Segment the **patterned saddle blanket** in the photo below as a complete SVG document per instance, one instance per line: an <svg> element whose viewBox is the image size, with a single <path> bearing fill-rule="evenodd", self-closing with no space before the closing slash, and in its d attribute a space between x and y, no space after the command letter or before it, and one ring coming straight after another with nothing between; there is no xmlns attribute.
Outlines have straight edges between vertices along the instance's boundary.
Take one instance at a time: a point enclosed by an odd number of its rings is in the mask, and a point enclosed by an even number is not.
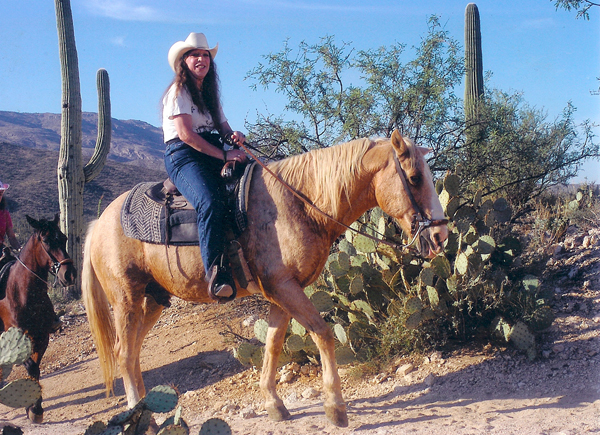
<svg viewBox="0 0 600 435"><path fill-rule="evenodd" d="M174 187L171 182L145 182L137 185L130 191L126 198L121 211L121 223L126 236L149 243L185 246L198 245L198 233L196 221L196 212L190 204ZM247 205L250 182L256 162L247 165L241 177L227 184L228 200L230 205L234 211L235 223L233 230L238 237L247 226Z"/></svg>

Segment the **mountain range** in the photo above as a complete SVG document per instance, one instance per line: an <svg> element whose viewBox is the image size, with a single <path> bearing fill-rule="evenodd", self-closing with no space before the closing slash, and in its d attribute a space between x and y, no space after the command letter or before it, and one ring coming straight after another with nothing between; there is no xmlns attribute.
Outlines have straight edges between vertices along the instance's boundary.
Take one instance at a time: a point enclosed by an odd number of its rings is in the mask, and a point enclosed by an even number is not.
<svg viewBox="0 0 600 435"><path fill-rule="evenodd" d="M12 185L5 195L18 237L30 232L24 214L37 218L51 218L59 212L57 170L60 141L60 114L0 112L0 181ZM84 219L88 221L96 218L111 201L140 182L147 181L163 181L166 177L162 155L164 147L161 130L142 121L112 119L111 149L105 165L99 175L84 187ZM97 114L84 113L82 125L83 163L87 163L95 145L97 132Z"/></svg>
<svg viewBox="0 0 600 435"><path fill-rule="evenodd" d="M164 144L162 138L162 130L145 122L134 120L120 120L112 118L112 130L110 150L108 160L149 168L162 170L164 166L163 159ZM31 148L58 151L60 146L61 120L61 115L52 113L27 113L0 111L0 142L8 143ZM82 117L82 152L84 156L91 156L95 147L98 130L96 113L83 112Z"/></svg>

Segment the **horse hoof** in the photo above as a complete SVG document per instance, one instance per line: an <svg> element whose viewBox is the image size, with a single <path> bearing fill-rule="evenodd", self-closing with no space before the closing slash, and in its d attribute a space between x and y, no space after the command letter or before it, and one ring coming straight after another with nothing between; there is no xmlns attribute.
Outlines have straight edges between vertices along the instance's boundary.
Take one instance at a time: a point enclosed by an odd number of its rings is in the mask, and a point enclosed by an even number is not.
<svg viewBox="0 0 600 435"><path fill-rule="evenodd" d="M274 421L282 421L290 419L291 415L287 409L284 405L278 405L274 406L267 406L266 410L270 419Z"/></svg>
<svg viewBox="0 0 600 435"><path fill-rule="evenodd" d="M327 417L335 426L340 427L348 427L348 420L346 408L345 404L343 405L333 405L325 406L325 413Z"/></svg>
<svg viewBox="0 0 600 435"><path fill-rule="evenodd" d="M36 424L40 424L43 423L43 412L39 414L35 413L32 408L28 408L27 411L27 416L29 420Z"/></svg>

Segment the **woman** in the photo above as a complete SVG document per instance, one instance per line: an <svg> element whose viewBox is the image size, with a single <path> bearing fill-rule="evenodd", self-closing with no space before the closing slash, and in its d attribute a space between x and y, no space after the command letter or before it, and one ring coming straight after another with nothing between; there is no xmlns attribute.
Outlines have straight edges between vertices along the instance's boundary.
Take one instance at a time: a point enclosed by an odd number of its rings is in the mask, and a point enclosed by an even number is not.
<svg viewBox="0 0 600 435"><path fill-rule="evenodd" d="M224 184L220 171L227 161L246 163L247 156L238 149L224 150L222 138L239 145L245 141L245 134L231 129L221 108L218 76L214 60L219 46L210 49L203 33L191 33L185 41L178 41L169 50L168 61L176 76L163 97L163 132L166 145L165 164L168 175L177 188L196 208L200 249L205 268L211 296L216 299L231 299L235 294L235 286L225 253L225 234L227 222L231 220L225 197Z"/></svg>
<svg viewBox="0 0 600 435"><path fill-rule="evenodd" d="M11 218L10 214L7 207L6 199L4 198L4 194L9 187L9 184L5 184L0 181L0 247L4 244L5 237L8 236L8 240L10 244L14 250L20 250L20 245L15 235Z"/></svg>

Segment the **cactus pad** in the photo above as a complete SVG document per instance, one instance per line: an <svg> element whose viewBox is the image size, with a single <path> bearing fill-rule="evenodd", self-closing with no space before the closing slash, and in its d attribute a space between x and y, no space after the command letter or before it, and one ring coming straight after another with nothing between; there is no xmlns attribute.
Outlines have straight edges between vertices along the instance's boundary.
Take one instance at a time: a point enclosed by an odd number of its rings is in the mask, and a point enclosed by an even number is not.
<svg viewBox="0 0 600 435"><path fill-rule="evenodd" d="M338 365L343 365L351 363L356 361L356 357L353 351L347 346L343 346L336 349L335 354L336 361Z"/></svg>
<svg viewBox="0 0 600 435"><path fill-rule="evenodd" d="M266 344L266 340L268 328L268 323L263 319L258 319L254 324L254 333L256 337L261 343Z"/></svg>
<svg viewBox="0 0 600 435"><path fill-rule="evenodd" d="M417 297L410 297L406 302L404 307L406 312L410 314L416 313L421 311L423 307L421 299Z"/></svg>
<svg viewBox="0 0 600 435"><path fill-rule="evenodd" d="M315 307L319 312L325 312L329 311L334 308L334 304L332 299L330 295L326 292L322 291L317 291L309 298Z"/></svg>
<svg viewBox="0 0 600 435"><path fill-rule="evenodd" d="M420 325L422 318L421 312L420 311L412 314L405 320L405 327L408 329L416 329Z"/></svg>
<svg viewBox="0 0 600 435"><path fill-rule="evenodd" d="M525 323L521 322L517 322L511 329L508 337L509 341L512 341L518 349L522 350L526 350L535 346L535 337L530 331L528 327Z"/></svg>
<svg viewBox="0 0 600 435"><path fill-rule="evenodd" d="M333 328L334 332L335 335L340 342L344 345L348 343L348 338L345 330L343 326L337 323L336 323Z"/></svg>
<svg viewBox="0 0 600 435"><path fill-rule="evenodd" d="M119 413L115 415L108 421L108 425L111 426L118 425L122 425L126 422L133 418L134 414L140 412L140 408L138 406Z"/></svg>
<svg viewBox="0 0 600 435"><path fill-rule="evenodd" d="M13 381L3 387L0 391L0 403L10 407L17 408L27 407L35 403L41 396L41 387L38 382L32 379L19 379L14 381Z"/></svg>
<svg viewBox="0 0 600 435"><path fill-rule="evenodd" d="M218 418L212 418L204 422L200 430L199 435L231 435L232 433L230 426L223 420Z"/></svg>
<svg viewBox="0 0 600 435"><path fill-rule="evenodd" d="M376 251L376 246L375 241L361 234L358 234L354 236L353 245L358 252L365 253L372 253Z"/></svg>
<svg viewBox="0 0 600 435"><path fill-rule="evenodd" d="M304 347L304 341L302 337L296 334L292 334L287 338L286 342L286 346L289 352L296 352L301 351Z"/></svg>
<svg viewBox="0 0 600 435"><path fill-rule="evenodd" d="M303 336L306 334L306 330L296 319L292 319L290 325L291 323L291 329L293 333L299 335L299 336Z"/></svg>
<svg viewBox="0 0 600 435"><path fill-rule="evenodd" d="M185 427L176 425L172 424L174 425L169 425L159 430L160 431L156 434L159 435L188 435L190 430Z"/></svg>
<svg viewBox="0 0 600 435"><path fill-rule="evenodd" d="M439 277L443 279L448 279L451 275L451 268L450 263L446 257L442 255L437 255L431 262L431 267L434 273Z"/></svg>
<svg viewBox="0 0 600 435"><path fill-rule="evenodd" d="M87 428L84 434L85 435L99 435L103 433L106 430L107 426L104 422L98 421L97 421Z"/></svg>
<svg viewBox="0 0 600 435"><path fill-rule="evenodd" d="M0 365L12 365L24 363L30 356L32 352L32 344L30 338L26 336L22 330L16 327L12 327L0 335Z"/></svg>
<svg viewBox="0 0 600 435"><path fill-rule="evenodd" d="M157 413L161 413L168 412L174 409L178 401L178 395L174 388L164 385L160 385L153 388L148 393L143 399L144 405L145 408Z"/></svg>

